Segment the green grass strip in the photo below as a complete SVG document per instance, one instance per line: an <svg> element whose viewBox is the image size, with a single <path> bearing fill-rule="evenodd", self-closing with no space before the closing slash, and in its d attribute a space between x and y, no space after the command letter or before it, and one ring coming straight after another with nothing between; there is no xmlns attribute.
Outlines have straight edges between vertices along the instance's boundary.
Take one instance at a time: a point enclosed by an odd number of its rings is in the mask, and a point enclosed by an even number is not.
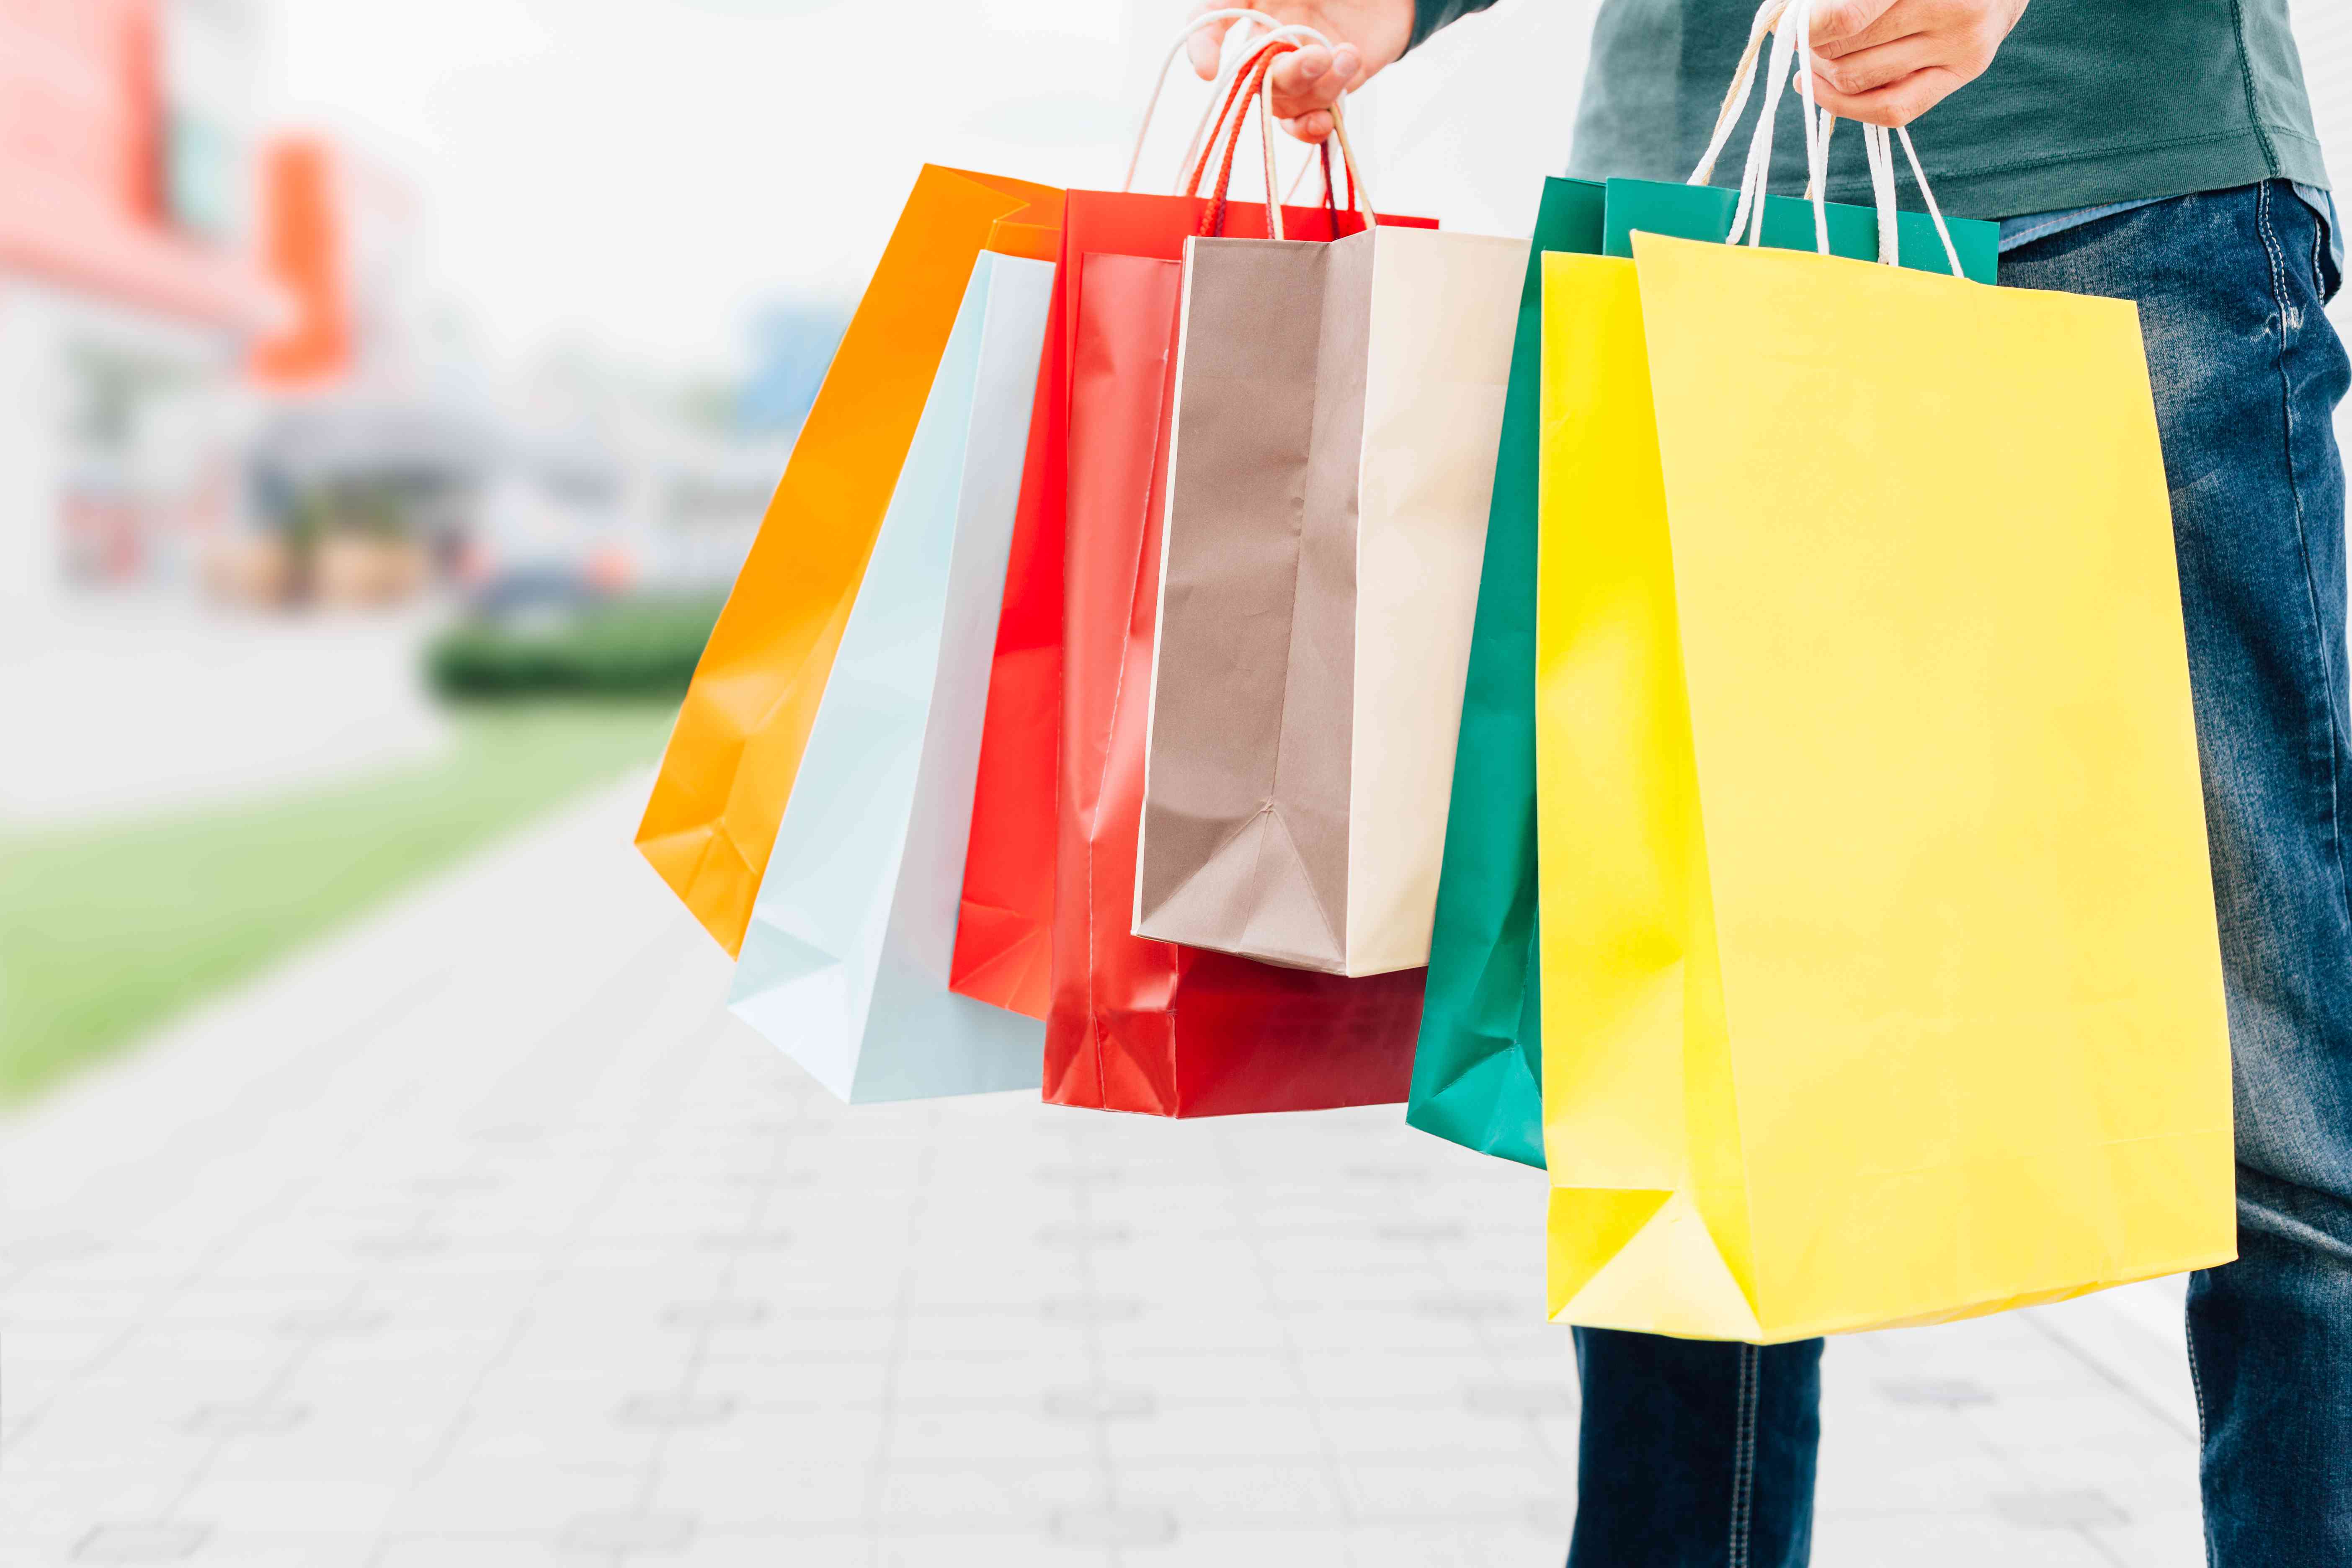
<svg viewBox="0 0 2352 1568"><path fill-rule="evenodd" d="M256 973L415 880L584 790L657 755L675 709L670 704L588 703L494 705L457 710L452 746L418 764L281 799L243 803L128 824L0 836L0 1100L19 1100L127 1045L195 1002Z"/></svg>

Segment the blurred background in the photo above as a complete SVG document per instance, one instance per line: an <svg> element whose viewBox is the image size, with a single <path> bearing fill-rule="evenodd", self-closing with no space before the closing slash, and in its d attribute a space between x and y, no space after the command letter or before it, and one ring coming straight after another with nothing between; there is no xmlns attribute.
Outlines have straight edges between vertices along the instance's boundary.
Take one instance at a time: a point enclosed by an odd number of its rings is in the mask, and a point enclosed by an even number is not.
<svg viewBox="0 0 2352 1568"><path fill-rule="evenodd" d="M864 4L779 0L0 0L0 1093L36 1089L578 785L652 752L915 170L926 159L1095 187L1115 184L1179 0ZM1560 162L1580 66L1583 5L1511 5L1475 27L1516 30L1523 48L1445 39L1362 114L1382 200L1475 228L1525 228L1539 174ZM1142 189L1166 187L1205 89L1182 72L1143 166Z"/></svg>
<svg viewBox="0 0 2352 1568"><path fill-rule="evenodd" d="M1003 1561L1245 1561L1553 1562L1571 1497L1574 1387L1562 1335L1533 1324L1535 1185L1364 1115L1261 1131L1068 1125L1026 1104L843 1114L719 1009L725 967L625 847L673 707L919 163L1115 189L1181 0L0 0L0 1556L12 1561L513 1562L553 1552L618 1560L911 1561L995 1540ZM1833 1399L1868 1406L1824 1531L1825 1561L2194 1562L2176 1295L1875 1342L1832 1364ZM1475 231L1526 233L1541 176L1564 163L1593 0L1502 0L1399 66L1353 111L1379 203ZM2296 0L2307 74L2328 146L2352 148L2352 11ZM1139 189L1166 189L1206 89L1181 72L1146 149ZM924 1207L961 1216L926 1252L876 1238L922 1234ZM971 1327L1017 1300L1019 1331Z"/></svg>

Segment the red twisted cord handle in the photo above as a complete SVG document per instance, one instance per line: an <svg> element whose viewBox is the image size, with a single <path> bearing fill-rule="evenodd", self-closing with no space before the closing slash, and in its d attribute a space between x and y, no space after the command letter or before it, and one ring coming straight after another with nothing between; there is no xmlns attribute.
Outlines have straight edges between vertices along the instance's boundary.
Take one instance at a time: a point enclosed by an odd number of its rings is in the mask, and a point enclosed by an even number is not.
<svg viewBox="0 0 2352 1568"><path fill-rule="evenodd" d="M1288 40L1277 40L1265 47L1237 71L1234 85L1220 112L1219 128L1225 130L1225 144L1210 207L1204 212L1196 232L1204 237L1223 235L1225 221L1229 192L1238 144L1250 118L1249 110L1276 59L1282 54L1294 51L1298 46ZM1197 178L1190 184L1186 195L1197 195ZM1269 204L1279 199L1278 193L1267 192ZM1223 116L1232 110L1231 126L1224 126Z"/></svg>

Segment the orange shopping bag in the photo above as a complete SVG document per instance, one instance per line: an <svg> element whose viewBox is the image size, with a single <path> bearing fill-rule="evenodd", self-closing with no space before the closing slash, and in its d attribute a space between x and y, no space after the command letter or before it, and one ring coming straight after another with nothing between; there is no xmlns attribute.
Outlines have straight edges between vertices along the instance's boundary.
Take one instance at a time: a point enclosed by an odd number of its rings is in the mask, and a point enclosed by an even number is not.
<svg viewBox="0 0 2352 1568"><path fill-rule="evenodd" d="M701 658L677 721L635 840L641 853L730 954L738 951L840 639L979 252L1055 260L1062 193L1018 180L925 165L803 426L752 547Z"/></svg>

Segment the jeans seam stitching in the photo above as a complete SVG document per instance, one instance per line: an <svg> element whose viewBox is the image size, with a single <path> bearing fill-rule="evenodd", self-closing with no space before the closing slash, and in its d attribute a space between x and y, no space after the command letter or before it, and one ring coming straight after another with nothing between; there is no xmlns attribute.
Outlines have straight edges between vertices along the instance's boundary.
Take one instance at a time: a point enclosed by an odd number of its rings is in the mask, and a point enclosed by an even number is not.
<svg viewBox="0 0 2352 1568"><path fill-rule="evenodd" d="M1739 1349L1739 1373L1728 1568L1747 1568L1749 1562L1749 1534L1759 1378L1760 1348L1743 1344Z"/></svg>
<svg viewBox="0 0 2352 1568"><path fill-rule="evenodd" d="M2315 635L2323 624L2313 573L2304 499L2297 477L2294 388L2287 361L2288 300L2283 249L2271 216L2272 181L2257 186L2257 223L2272 273L2277 338L2276 352L2283 426L2283 456L2292 500L2308 611ZM2317 662L2324 700L2324 726L2327 739L2329 840L2337 884L2339 931L2352 930L2352 878L2347 878L2344 854L2339 780L2342 762L2335 723L2336 708L2332 677L2324 649Z"/></svg>

